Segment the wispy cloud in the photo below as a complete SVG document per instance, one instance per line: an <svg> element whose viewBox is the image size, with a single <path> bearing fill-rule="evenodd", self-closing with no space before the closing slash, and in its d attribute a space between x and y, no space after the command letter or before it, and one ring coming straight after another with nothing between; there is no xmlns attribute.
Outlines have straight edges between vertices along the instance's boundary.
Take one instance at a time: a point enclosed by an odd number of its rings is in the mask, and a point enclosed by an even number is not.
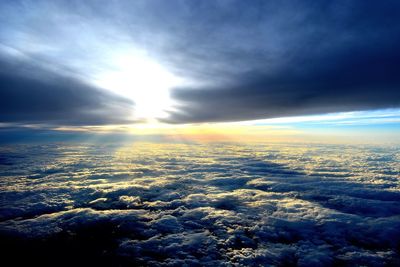
<svg viewBox="0 0 400 267"><path fill-rule="evenodd" d="M299 116L268 119L258 120L252 121L242 122L243 124L252 125L312 125L324 124L335 125L362 125L385 124L389 124L396 123L400 121L400 109L384 109L386 110L368 111L346 112L321 115Z"/></svg>

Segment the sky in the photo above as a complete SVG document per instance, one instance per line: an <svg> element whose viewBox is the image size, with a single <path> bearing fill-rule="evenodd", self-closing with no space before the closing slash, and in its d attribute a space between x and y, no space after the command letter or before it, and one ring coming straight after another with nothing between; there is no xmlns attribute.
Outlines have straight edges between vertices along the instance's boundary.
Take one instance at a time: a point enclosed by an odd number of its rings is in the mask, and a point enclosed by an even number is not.
<svg viewBox="0 0 400 267"><path fill-rule="evenodd" d="M3 260L17 266L297 266L400 266L400 0L342 0L250 0L203 0L0 0L0 237Z"/></svg>
<svg viewBox="0 0 400 267"><path fill-rule="evenodd" d="M175 137L190 134L191 138L210 135L212 139L220 135L243 135L272 140L278 135L287 140L354 140L399 142L400 126L400 28L398 21L400 2L387 0L383 4L372 1L255 1L250 4L240 1L0 1L0 125L3 137L11 131L34 131L83 132L118 132L162 135L173 132Z"/></svg>

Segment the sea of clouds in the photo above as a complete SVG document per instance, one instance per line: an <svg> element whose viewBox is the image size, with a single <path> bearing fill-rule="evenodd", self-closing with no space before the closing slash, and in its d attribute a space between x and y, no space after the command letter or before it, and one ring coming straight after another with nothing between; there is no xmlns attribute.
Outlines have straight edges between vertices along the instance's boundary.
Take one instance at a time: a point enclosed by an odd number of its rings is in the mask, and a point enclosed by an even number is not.
<svg viewBox="0 0 400 267"><path fill-rule="evenodd" d="M38 262L56 265L60 263L95 265L176 266L357 266L387 266L400 264L400 147L392 147L336 145L269 144L246 145L236 144L172 144L136 143L124 146L91 144L60 144L5 145L0 148L0 236L6 247L3 252L16 262Z"/></svg>

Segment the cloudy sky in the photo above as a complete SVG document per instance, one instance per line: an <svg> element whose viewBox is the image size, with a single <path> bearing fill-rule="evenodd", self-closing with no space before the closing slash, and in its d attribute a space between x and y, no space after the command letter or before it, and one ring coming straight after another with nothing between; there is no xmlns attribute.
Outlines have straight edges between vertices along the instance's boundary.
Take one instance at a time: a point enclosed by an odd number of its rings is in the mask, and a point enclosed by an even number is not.
<svg viewBox="0 0 400 267"><path fill-rule="evenodd" d="M111 0L0 0L0 242L5 245L3 261L18 266L56 266L62 264L79 266L400 266L400 0L277 1Z"/></svg>
<svg viewBox="0 0 400 267"><path fill-rule="evenodd" d="M400 28L398 21L400 2L387 0L383 4L372 1L254 1L250 4L237 1L0 1L0 125L6 127L41 125L40 127L135 125L149 122L174 125L187 124L253 121L272 119L273 124L281 122L298 130L312 127L307 123L298 126L298 122L315 122L315 115L339 119L336 129L343 130L345 125L370 125L369 131L380 127L384 132L398 129L400 117Z"/></svg>

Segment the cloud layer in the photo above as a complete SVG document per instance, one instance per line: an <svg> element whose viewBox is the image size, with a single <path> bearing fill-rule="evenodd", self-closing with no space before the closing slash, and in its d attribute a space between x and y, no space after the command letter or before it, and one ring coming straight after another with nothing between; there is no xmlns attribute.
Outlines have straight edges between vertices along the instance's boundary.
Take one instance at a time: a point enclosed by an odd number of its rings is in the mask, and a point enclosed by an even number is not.
<svg viewBox="0 0 400 267"><path fill-rule="evenodd" d="M56 72L64 77L66 70L76 73L85 84L96 84L102 76L118 69L118 60L142 53L153 62L160 64L183 81L181 85L171 88L171 95L176 104L165 121L175 123L215 121L230 121L360 110L399 107L400 103L400 55L397 49L400 45L398 15L400 8L398 1L390 0L382 4L375 1L355 1L342 2L276 1L253 1L251 5L240 1L224 1L196 3L181 1L87 1L83 2L17 1L2 3L1 13L3 26L0 32L0 42L6 46L38 59L50 66L56 66ZM14 76L8 73L1 85L10 84ZM135 87L131 91L148 90L145 84L141 88ZM99 106L107 105L101 97ZM117 120L121 113L117 112L113 120ZM99 123L95 117L93 123ZM9 113L16 112L10 108Z"/></svg>
<svg viewBox="0 0 400 267"><path fill-rule="evenodd" d="M0 151L1 177L1 238L9 244L5 255L20 255L14 261L29 259L30 263L38 261L54 265L58 262L77 264L168 266L225 266L284 265L313 266L398 265L400 261L398 252L400 221L399 164L398 147L365 147L322 145L253 145L223 144L205 145L136 143L131 147L92 145L35 145L3 146Z"/></svg>

